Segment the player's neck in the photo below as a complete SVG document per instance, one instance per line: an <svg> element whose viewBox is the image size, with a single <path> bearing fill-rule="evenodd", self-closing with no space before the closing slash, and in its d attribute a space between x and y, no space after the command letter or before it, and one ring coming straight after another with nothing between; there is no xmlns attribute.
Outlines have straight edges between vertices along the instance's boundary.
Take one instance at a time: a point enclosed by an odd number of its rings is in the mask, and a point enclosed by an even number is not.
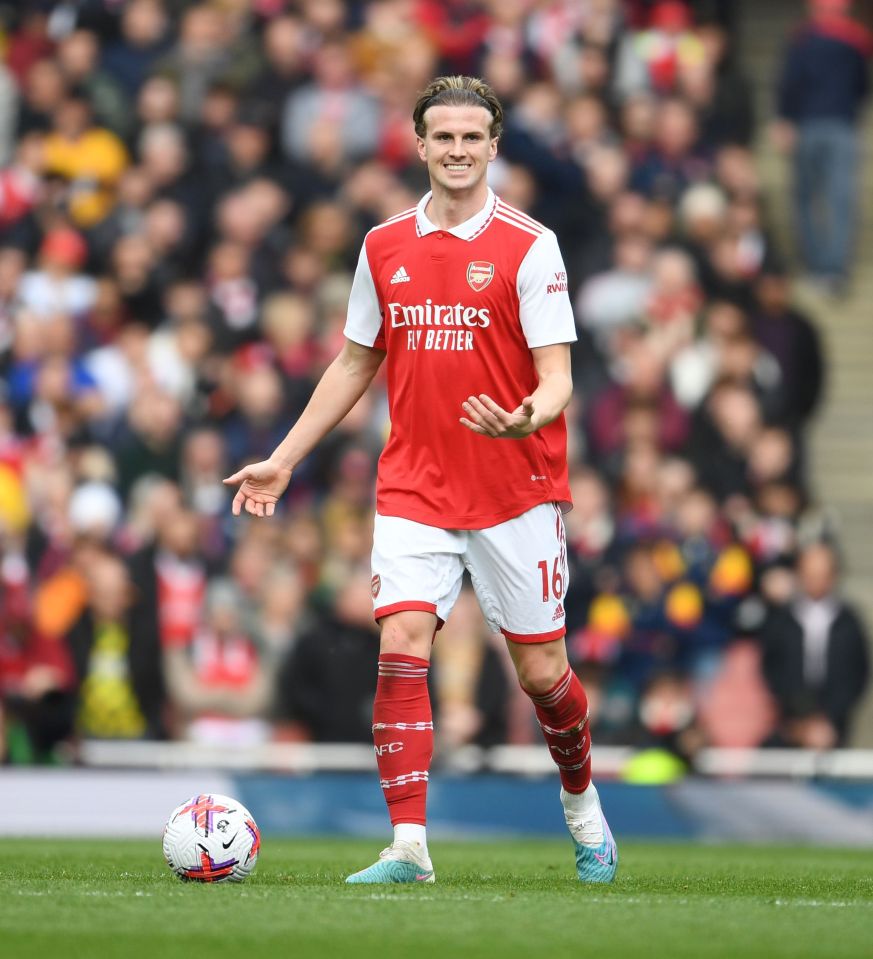
<svg viewBox="0 0 873 959"><path fill-rule="evenodd" d="M438 184L433 184L432 194L424 213L436 227L443 229L451 229L468 220L481 211L487 201L488 191L487 182L483 180L469 191L448 191L440 188Z"/></svg>

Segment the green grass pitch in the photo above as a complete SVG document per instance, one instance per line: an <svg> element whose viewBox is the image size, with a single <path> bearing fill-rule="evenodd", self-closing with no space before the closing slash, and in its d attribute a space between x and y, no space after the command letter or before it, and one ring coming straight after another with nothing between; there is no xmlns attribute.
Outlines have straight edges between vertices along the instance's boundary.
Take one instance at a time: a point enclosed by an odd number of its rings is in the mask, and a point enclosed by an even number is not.
<svg viewBox="0 0 873 959"><path fill-rule="evenodd" d="M571 843L533 840L484 843L432 843L438 884L424 887L344 886L344 874L372 861L379 849L377 842L326 840L281 840L266 838L255 875L246 884L205 886L178 882L164 865L157 837L154 841L6 840L0 845L0 956L4 959L122 959L165 959L207 957L350 957L448 957L461 959L527 957L582 959L716 957L786 957L873 957L873 852L800 848L623 843L619 878L612 887L582 886L573 877Z"/></svg>

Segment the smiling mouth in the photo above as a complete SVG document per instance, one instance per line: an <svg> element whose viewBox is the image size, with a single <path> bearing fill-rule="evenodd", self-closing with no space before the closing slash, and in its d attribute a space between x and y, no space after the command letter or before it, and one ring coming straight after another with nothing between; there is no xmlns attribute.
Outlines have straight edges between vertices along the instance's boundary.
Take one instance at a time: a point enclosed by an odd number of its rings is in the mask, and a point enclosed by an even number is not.
<svg viewBox="0 0 873 959"><path fill-rule="evenodd" d="M470 168L472 164L445 164L445 168L451 172L464 172Z"/></svg>

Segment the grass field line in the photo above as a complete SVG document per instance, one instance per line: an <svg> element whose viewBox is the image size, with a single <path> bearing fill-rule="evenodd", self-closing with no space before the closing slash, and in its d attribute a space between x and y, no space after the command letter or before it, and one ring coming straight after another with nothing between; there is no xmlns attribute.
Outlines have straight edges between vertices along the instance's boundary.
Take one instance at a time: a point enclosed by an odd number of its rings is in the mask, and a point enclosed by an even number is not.
<svg viewBox="0 0 873 959"><path fill-rule="evenodd" d="M480 895L465 893L446 893L436 889L415 888L394 892L375 892L360 894L337 890L320 898L334 902L338 900L357 901L386 901L416 905L431 902L436 905L448 902L506 902L516 897L505 895ZM609 895L601 896L584 893L584 903L608 906L631 906L635 905L699 907L724 904L724 900L717 897L672 897L668 895L624 895L617 891ZM832 909L873 908L873 901L864 899L844 900L798 899L773 899L757 896L743 897L747 903L780 908L827 908ZM69 897L100 898L153 898L182 897L188 894L185 889L149 891L141 890L78 890L64 889L64 895ZM56 891L19 889L6 891L11 895L27 898L53 897L57 895ZM240 898L266 900L275 898L274 893L266 890L262 893L251 890L241 890L236 893Z"/></svg>
<svg viewBox="0 0 873 959"><path fill-rule="evenodd" d="M584 904L613 905L681 906L698 907L705 905L724 905L724 900L716 897L678 898L663 895L653 896L623 895L617 892L607 896L584 894ZM787 900L754 897L744 897L745 902L763 906L813 908L848 908L863 907L868 909L873 908L873 902L865 900L838 900L833 901L809 899ZM331 900L340 899L353 899L388 900L398 902L404 901L419 904L428 900L425 895L411 895L407 893L374 893L364 896L331 896ZM504 896L478 896L466 895L441 895L433 902L462 901L500 902L508 901L514 897Z"/></svg>

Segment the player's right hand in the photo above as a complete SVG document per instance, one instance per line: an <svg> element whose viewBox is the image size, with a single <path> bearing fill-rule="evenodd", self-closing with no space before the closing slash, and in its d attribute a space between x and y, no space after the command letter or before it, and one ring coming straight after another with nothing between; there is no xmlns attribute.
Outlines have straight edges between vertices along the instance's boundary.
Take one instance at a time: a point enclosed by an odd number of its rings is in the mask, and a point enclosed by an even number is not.
<svg viewBox="0 0 873 959"><path fill-rule="evenodd" d="M276 503L287 487L292 475L292 470L277 463L272 458L246 466L223 481L227 485L234 486L241 484L233 500L232 507L232 514L238 517L243 509L252 515L261 517L274 515Z"/></svg>

